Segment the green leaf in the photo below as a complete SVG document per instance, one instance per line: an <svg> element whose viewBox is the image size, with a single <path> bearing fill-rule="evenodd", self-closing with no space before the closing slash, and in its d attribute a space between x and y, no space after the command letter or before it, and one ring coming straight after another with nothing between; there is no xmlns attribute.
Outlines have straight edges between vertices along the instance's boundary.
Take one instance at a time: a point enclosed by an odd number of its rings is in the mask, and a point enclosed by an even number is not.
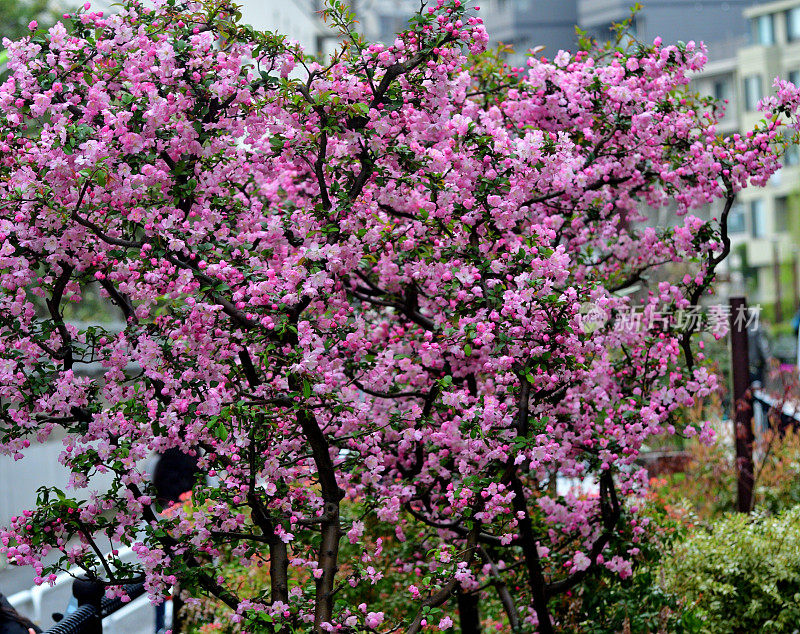
<svg viewBox="0 0 800 634"><path fill-rule="evenodd" d="M229 437L229 433L227 427L220 421L213 430L214 436L220 440L225 441Z"/></svg>

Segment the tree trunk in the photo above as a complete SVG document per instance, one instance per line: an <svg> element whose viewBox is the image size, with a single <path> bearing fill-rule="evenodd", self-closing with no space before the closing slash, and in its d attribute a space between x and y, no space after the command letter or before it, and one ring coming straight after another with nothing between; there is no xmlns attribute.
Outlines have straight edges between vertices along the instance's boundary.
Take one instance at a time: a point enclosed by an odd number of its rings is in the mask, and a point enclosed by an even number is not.
<svg viewBox="0 0 800 634"><path fill-rule="evenodd" d="M459 589L457 593L457 599L461 634L480 634L481 628L479 610L479 596L476 594L466 593Z"/></svg>
<svg viewBox="0 0 800 634"><path fill-rule="evenodd" d="M184 605L184 602L181 596L181 589L179 583L177 582L173 585L172 594L172 620L171 627L166 628L171 630L172 634L182 634L186 631L185 624L186 616L183 609Z"/></svg>

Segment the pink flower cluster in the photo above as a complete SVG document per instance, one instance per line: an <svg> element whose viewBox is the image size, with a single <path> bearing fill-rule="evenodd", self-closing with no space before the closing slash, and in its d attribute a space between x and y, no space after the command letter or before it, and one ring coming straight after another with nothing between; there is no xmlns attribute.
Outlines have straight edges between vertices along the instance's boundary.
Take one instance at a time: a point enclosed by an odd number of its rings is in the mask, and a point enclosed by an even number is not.
<svg viewBox="0 0 800 634"><path fill-rule="evenodd" d="M646 537L627 502L647 481L635 461L648 437L687 428L681 412L717 389L689 332L582 327L581 308L587 301L613 316L638 302L645 311L692 306L707 289L729 246L724 222L736 192L775 173L786 126L800 104L797 88L781 82L763 129L720 139L713 108L687 93L688 76L706 61L702 46L653 44L624 52L557 54L554 63L531 56L525 68L509 68L481 53L488 38L480 22L456 0L439 0L391 45L364 44L354 35L330 63L315 62L281 38L236 25L231 11L206 12L200 2L127 2L114 16L83 9L17 43L7 42L10 73L0 93L0 450L21 459L31 442L44 442L58 431L76 492L44 491L38 505L0 533L3 550L47 580L57 568L77 564L113 584L143 573L154 601L173 583L218 597L253 632L270 622L325 631L372 631L452 627L451 616L426 617L452 595L503 575L519 587L518 614L504 601L509 622L549 623L546 598L606 569L624 578L632 573L630 547ZM162 514L144 465L148 455L174 448L198 457L201 474L190 501ZM249 567L269 561L270 587L255 597L238 596L236 584L202 565L224 553ZM404 587L416 606L400 616L356 598L342 611L333 596L351 597L388 579ZM74 309L98 296L123 328L69 322ZM676 204L681 221L673 228L643 228L644 208ZM692 275L648 287L646 274L660 268L668 281L673 263L691 263ZM136 569L95 553L130 544L140 558ZM559 478L591 480L598 494L559 493ZM721 223L701 221L692 211L718 199L726 206ZM612 535L630 540L619 553L610 546ZM63 555L55 566L42 561L54 549ZM97 485L100 474L111 476L111 487ZM621 292L644 283L638 296Z"/></svg>

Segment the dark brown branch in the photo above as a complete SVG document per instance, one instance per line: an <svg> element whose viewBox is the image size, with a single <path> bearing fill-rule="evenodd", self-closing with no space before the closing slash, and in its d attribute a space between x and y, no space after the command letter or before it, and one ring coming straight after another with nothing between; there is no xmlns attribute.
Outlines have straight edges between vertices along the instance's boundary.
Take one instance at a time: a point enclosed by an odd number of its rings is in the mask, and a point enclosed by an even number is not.
<svg viewBox="0 0 800 634"><path fill-rule="evenodd" d="M205 590L220 600L233 610L237 610L241 600L232 592L216 582L212 576L204 572L197 572L197 583ZM163 546L173 551L182 544L168 533L164 532L157 537ZM158 524L158 519L150 506L144 506L142 514L147 523L151 525ZM181 555L189 566L196 570L202 570L204 567L194 556ZM127 487L138 500L143 494L135 484L128 484Z"/></svg>
<svg viewBox="0 0 800 634"><path fill-rule="evenodd" d="M78 215L89 186L91 183L91 179L87 178L82 187L80 192L74 209L70 217L80 225L89 229L98 237L105 242L117 246L128 248L141 248L144 243L130 241L109 236L96 224Z"/></svg>
<svg viewBox="0 0 800 634"><path fill-rule="evenodd" d="M588 568L574 573L566 578L548 585L546 590L548 596L554 596L573 587L598 567L597 559L612 537L617 525L621 512L614 481L610 471L604 471L600 477L600 504L604 530L593 544L588 555L590 564Z"/></svg>
<svg viewBox="0 0 800 634"><path fill-rule="evenodd" d="M219 304L227 315L233 319L236 324L245 329L252 329L258 327L258 323L248 318L245 314L238 310L232 302L218 295L210 289L207 292L213 301ZM215 285L216 281L204 274L194 266L188 263L183 261L171 254L165 253L165 259L176 266L183 269L191 271L195 278L199 281L212 287Z"/></svg>
<svg viewBox="0 0 800 634"><path fill-rule="evenodd" d="M531 385L526 376L519 376L520 386L520 392L518 400L517 432L519 437L526 437L529 429L529 407L530 389Z"/></svg>
<svg viewBox="0 0 800 634"><path fill-rule="evenodd" d="M142 242L136 242L112 237L106 234L99 226L92 222L73 213L72 218L74 221L83 226L90 229L98 238L109 244L126 248L140 248L145 244Z"/></svg>
<svg viewBox="0 0 800 634"><path fill-rule="evenodd" d="M323 129L320 134L319 149L317 158L314 164L314 169L320 190L323 208L326 211L330 210L332 206L328 193L328 189L324 173L324 167L327 151L327 132ZM319 114L320 118L323 119L326 115L323 109ZM321 119L320 126L325 125L325 121Z"/></svg>
<svg viewBox="0 0 800 634"><path fill-rule="evenodd" d="M496 564L483 547L479 545L478 550L482 560L490 566L491 572L491 583L494 586L504 610L508 618L511 631L515 634L520 631L520 623L519 614L514 602L514 600Z"/></svg>
<svg viewBox="0 0 800 634"><path fill-rule="evenodd" d="M368 295L365 295L356 291L351 291L352 295L357 299L363 302L378 306L396 308L401 308L396 302L393 302L375 299L375 298Z"/></svg>
<svg viewBox="0 0 800 634"><path fill-rule="evenodd" d="M253 541L270 544L271 540L268 536L249 533L234 532L226 531L212 531L209 532L213 537L242 541Z"/></svg>
<svg viewBox="0 0 800 634"><path fill-rule="evenodd" d="M395 464L398 470L405 479L412 479L421 473L424 463L424 450L423 443L419 441L415 441L414 462L410 467L406 468L402 466L399 461ZM423 420L428 419L430 416L436 399L440 392L439 386L435 383L431 388L427 395L424 395L425 401L422 413Z"/></svg>
<svg viewBox="0 0 800 634"><path fill-rule="evenodd" d="M62 262L62 273L56 280L51 298L46 301L50 316L59 333L62 342L61 346L57 352L57 357L63 360L65 370L70 370L73 364L72 339L67 329L61 314L61 304L66 287L74 270L72 266L66 263Z"/></svg>
<svg viewBox="0 0 800 634"><path fill-rule="evenodd" d="M456 589L456 596L461 634L481 634L481 627L479 606L480 598L479 593L471 593L465 592L460 587Z"/></svg>
<svg viewBox="0 0 800 634"><path fill-rule="evenodd" d="M261 383L251 357L247 348L245 347L240 351L239 356L245 376L251 388L255 388L261 384Z"/></svg>
<svg viewBox="0 0 800 634"><path fill-rule="evenodd" d="M405 301L402 307L405 316L415 323L430 331L435 330L435 325L432 319L427 318L419 313L418 292L416 285L412 284L406 288L405 297Z"/></svg>
<svg viewBox="0 0 800 634"><path fill-rule="evenodd" d="M417 219L413 215L403 212L398 211L389 205L382 203L378 203L378 207L390 215L401 218L406 219L412 220Z"/></svg>
<svg viewBox="0 0 800 634"><path fill-rule="evenodd" d="M612 286L608 287L608 291L611 293L616 293L626 289L643 280L642 275L648 270L652 268L666 264L672 261L670 258L669 260L665 260L651 263L637 270L624 280Z"/></svg>
<svg viewBox="0 0 800 634"><path fill-rule="evenodd" d="M361 193L369 178L374 172L374 161L370 160L370 155L368 150L365 146L359 154L359 160L361 168L348 193L349 200L354 200Z"/></svg>
<svg viewBox="0 0 800 634"><path fill-rule="evenodd" d="M319 553L319 564L322 574L316 581L315 616L314 627L316 632L322 632L321 624L331 620L333 612L333 596L335 577L338 570L338 554L341 531L339 524L339 504L344 495L336 480L336 472L330 454L330 446L312 412L306 409L300 409L297 413L297 418L304 435L310 446L316 467L323 500L325 504L324 512L325 520L320 523L321 542ZM303 380L298 375L290 375L289 380L290 390L301 392Z"/></svg>
<svg viewBox="0 0 800 634"><path fill-rule="evenodd" d="M428 396L424 392L416 391L409 391L392 393L373 390L365 386L359 381L355 379L351 379L353 383L358 389L366 394L379 398L390 399L411 397L420 398L425 398Z"/></svg>
<svg viewBox="0 0 800 634"><path fill-rule="evenodd" d="M448 530L462 537L467 537L469 533L467 529L463 527L461 522L438 522L426 517L421 513L413 509L410 504L406 504L405 508L409 514L419 521L433 528L440 530ZM493 546L504 545L499 537L481 531L478 536L478 542Z"/></svg>
<svg viewBox="0 0 800 634"><path fill-rule="evenodd" d="M631 176L626 176L624 177L614 177L607 180L600 180L584 188L584 191L591 191L600 189L606 185L613 186L618 185L630 180ZM520 206L521 207L543 202L563 195L567 192L563 189L558 191L533 197L523 202Z"/></svg>
<svg viewBox="0 0 800 634"><path fill-rule="evenodd" d="M454 576L449 581L423 601L423 606L417 613L413 621L406 630L406 634L415 634L421 630L425 607L436 607L444 603L453 593L457 589L459 582ZM473 525L469 532L466 544L460 561L469 564L472 560L476 550L476 546L480 532L481 523L475 519ZM474 505L472 517L482 508L482 500Z"/></svg>
<svg viewBox="0 0 800 634"><path fill-rule="evenodd" d="M250 469L247 499L251 509L251 516L254 522L261 530L263 534L261 541L269 544L270 558L270 587L271 599L272 603L281 602L287 604L289 600L288 589L288 552L287 545L275 534L275 526L266 507L261 500L256 481L256 442L254 434L255 425L250 435L249 456L249 469ZM244 347L239 353L239 357L249 384L253 390L261 384L248 349Z"/></svg>
<svg viewBox="0 0 800 634"><path fill-rule="evenodd" d="M269 544L270 556L270 586L271 600L274 604L279 601L288 604L289 597L288 592L288 551L287 546L275 533L275 526L259 496L255 488L251 485L248 495L248 502L251 508L251 515L253 520L262 531L264 535L262 541ZM251 449L251 456L255 455L255 451ZM251 463L251 474L255 473Z"/></svg>
<svg viewBox="0 0 800 634"><path fill-rule="evenodd" d="M697 285L690 297L690 305L696 305L713 281L715 269L730 253L731 244L728 232L728 218L735 199L735 193L728 177L723 176L722 180L726 188L726 196L725 203L720 220L720 232L723 248L717 256L709 254L707 270L703 282ZM692 372L694 365L694 357L691 347L692 330L686 330L680 338L680 345L684 353L688 371Z"/></svg>
<svg viewBox="0 0 800 634"><path fill-rule="evenodd" d="M115 576L103 554L88 530L81 520L76 517L75 521L78 527L79 532L82 534L94 553L104 570L107 576L107 583L110 585L123 585Z"/></svg>
<svg viewBox="0 0 800 634"><path fill-rule="evenodd" d="M18 324L14 324L12 320L0 314L0 322L8 328L19 328L20 334L29 338L33 343L54 360L60 360L61 358L60 353L44 343L40 341L29 332L21 328Z"/></svg>
<svg viewBox="0 0 800 634"><path fill-rule="evenodd" d="M411 321L424 328L431 331L435 330L435 324L431 319L417 312L416 299L416 294L411 298L405 296L403 304L395 301L379 300L352 290L351 294L357 299L363 302L375 305L394 308L398 310Z"/></svg>
<svg viewBox="0 0 800 634"><path fill-rule="evenodd" d="M138 318L136 317L134 309L129 297L119 292L111 281L106 278L99 281L101 285L109 295L114 303L118 306L123 313L126 322L131 321L138 324Z"/></svg>
<svg viewBox="0 0 800 634"><path fill-rule="evenodd" d="M547 585L545 581L537 544L534 534L533 524L530 518L523 486L518 476L513 474L510 483L514 494L513 503L515 514L519 517L518 522L520 536L519 541L522 547L528 573L529 585L539 623L538 627L541 634L554 634L548 606Z"/></svg>

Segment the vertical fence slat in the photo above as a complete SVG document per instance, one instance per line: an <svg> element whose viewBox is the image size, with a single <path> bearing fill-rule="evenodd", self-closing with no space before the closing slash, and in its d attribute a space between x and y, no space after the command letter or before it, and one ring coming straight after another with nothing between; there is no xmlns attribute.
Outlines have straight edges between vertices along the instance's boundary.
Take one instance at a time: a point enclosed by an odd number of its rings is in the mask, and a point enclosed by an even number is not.
<svg viewBox="0 0 800 634"><path fill-rule="evenodd" d="M746 325L747 319L742 318L747 309L745 298L733 296L730 300L730 322L731 356L733 391L733 419L736 450L737 478L737 511L747 513L751 512L754 482L752 409L749 370L748 337Z"/></svg>

